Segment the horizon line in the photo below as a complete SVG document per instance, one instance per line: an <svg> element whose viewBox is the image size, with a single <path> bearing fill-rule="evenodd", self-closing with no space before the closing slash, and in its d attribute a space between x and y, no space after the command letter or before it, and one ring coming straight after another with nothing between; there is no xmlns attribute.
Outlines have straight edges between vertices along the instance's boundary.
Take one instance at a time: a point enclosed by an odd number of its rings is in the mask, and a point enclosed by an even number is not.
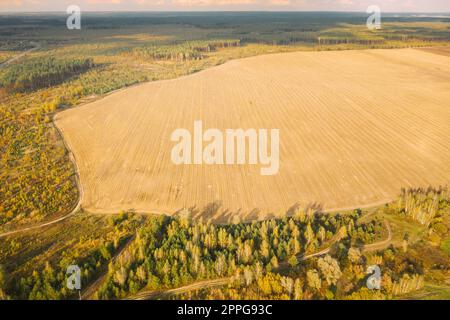
<svg viewBox="0 0 450 320"><path fill-rule="evenodd" d="M173 10L169 9L159 10L146 9L140 10L127 10L121 9L119 10L83 10L84 13L361 13L368 14L364 11L356 10L272 10L274 9L267 10L263 9L253 10L231 10L223 9L217 10L211 9L203 10L199 9L193 10ZM0 10L0 14L15 14L19 13L24 14L58 13L67 14L66 11L56 10L28 11L23 11L19 10L15 11L4 11ZM450 11L446 12L447 11L381 11L385 13L398 14L450 14Z"/></svg>

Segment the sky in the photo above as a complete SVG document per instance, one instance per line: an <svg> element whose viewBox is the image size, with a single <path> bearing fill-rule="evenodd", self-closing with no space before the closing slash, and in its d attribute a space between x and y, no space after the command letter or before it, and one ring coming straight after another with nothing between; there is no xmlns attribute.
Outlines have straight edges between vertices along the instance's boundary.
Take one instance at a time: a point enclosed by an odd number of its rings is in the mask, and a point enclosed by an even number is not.
<svg viewBox="0 0 450 320"><path fill-rule="evenodd" d="M227 11L231 10L238 11L260 10L281 11L365 11L371 5L377 5L385 12L423 12L450 13L450 0L0 0L0 12L25 11L25 12L48 11L65 11L69 5L78 5L82 11L206 11L210 10L219 11Z"/></svg>

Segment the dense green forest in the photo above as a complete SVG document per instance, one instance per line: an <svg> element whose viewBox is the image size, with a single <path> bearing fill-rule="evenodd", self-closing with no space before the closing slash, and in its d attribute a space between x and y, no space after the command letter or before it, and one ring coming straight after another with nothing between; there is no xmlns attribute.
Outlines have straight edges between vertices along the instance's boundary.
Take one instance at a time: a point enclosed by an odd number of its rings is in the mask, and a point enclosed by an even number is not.
<svg viewBox="0 0 450 320"><path fill-rule="evenodd" d="M59 60L52 57L47 58L33 59L29 59L26 63L14 64L0 75L0 85L10 92L23 92L43 88L60 83L71 77L88 70L93 67L93 62L91 58L77 59L70 59Z"/></svg>
<svg viewBox="0 0 450 320"><path fill-rule="evenodd" d="M236 47L240 46L240 40L215 40L213 41L187 41L180 44L164 45L156 45L141 47L133 50L131 55L142 59L167 60L178 61L195 60L202 59L206 57L204 53L212 52L222 48Z"/></svg>

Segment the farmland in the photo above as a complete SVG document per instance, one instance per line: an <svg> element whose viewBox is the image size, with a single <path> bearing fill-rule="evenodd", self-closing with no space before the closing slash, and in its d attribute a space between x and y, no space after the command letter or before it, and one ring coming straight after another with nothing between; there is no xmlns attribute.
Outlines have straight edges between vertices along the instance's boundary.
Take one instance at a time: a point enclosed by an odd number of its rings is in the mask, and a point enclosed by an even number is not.
<svg viewBox="0 0 450 320"><path fill-rule="evenodd" d="M283 53L238 60L180 79L145 84L115 93L99 101L59 113L56 120L77 160L84 192L83 207L89 212L116 212L122 209L149 212L172 212L191 207L203 208L212 202L222 204L213 218L224 221L238 215L252 219L257 209L263 218L268 213L284 212L299 201L302 208L312 203L321 204L325 209L363 206L392 200L402 187L417 187L423 185L447 185L450 174L449 110L447 106L450 96L450 58L412 49L339 52ZM280 132L280 172L273 176L260 176L255 165L174 165L170 158L171 148L170 133L177 128L192 128L194 120L203 120L205 126L215 128L278 128Z"/></svg>

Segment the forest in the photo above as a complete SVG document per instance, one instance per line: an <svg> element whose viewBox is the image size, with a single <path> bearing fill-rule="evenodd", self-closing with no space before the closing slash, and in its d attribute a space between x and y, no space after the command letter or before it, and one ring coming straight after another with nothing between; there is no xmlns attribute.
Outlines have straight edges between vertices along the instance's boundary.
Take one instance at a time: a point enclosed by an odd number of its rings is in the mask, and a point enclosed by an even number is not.
<svg viewBox="0 0 450 320"><path fill-rule="evenodd" d="M141 59L167 60L178 61L195 60L202 59L206 57L203 53L212 52L222 48L236 47L240 46L240 40L216 40L212 41L189 41L178 44L166 45L159 45L147 46L135 49L131 53L132 57L137 57Z"/></svg>
<svg viewBox="0 0 450 320"><path fill-rule="evenodd" d="M27 61L27 63L14 64L3 73L1 74L0 81L0 85L5 88L8 92L23 92L43 88L60 83L71 77L88 70L93 67L93 62L90 58L70 60L59 60L51 57L49 58L35 59Z"/></svg>
<svg viewBox="0 0 450 320"><path fill-rule="evenodd" d="M109 271L110 277L98 293L98 298L123 298L128 293L136 293L145 286L150 289L177 287L199 280L232 276L239 272L249 273L269 271L278 269L281 262L286 261L293 265L297 264L297 257L307 252L313 252L328 241L335 235L349 233L354 236L354 241L371 240L375 235L376 224L363 225L353 230L358 214L350 214L345 216L309 215L299 211L298 216L281 220L273 220L243 224L221 226L205 223L190 224L188 216L171 219L162 219L148 229L143 227L138 233L135 241L127 253ZM157 235L162 233L162 237Z"/></svg>
<svg viewBox="0 0 450 320"><path fill-rule="evenodd" d="M439 203L429 216L445 223L436 230L432 226L427 232L432 242L432 232L438 232L444 239L448 234L450 199L447 189L403 190L397 203L380 208L375 217L365 216L360 209L344 215L336 214L332 215L306 210L298 210L290 217L246 224L218 226L200 222L192 224L186 212L174 219L162 218L149 235L145 227L140 230L135 241L114 265L109 267L108 277L95 296L100 299L122 298L135 294L144 288L154 292L165 288L180 287L196 281L217 278L229 278L228 284L220 288L202 289L183 293L175 298L198 299L385 299L421 289L424 285L425 267L430 262L424 262L419 253L423 245L409 240L408 233L402 234L402 239L398 248L391 243L381 246L369 246L381 242L387 236L382 220L383 215L403 215L404 209L401 204L406 200L415 203L408 208L418 211L429 211L428 200ZM368 277L367 270L370 265L378 265L383 271L382 277L383 289L379 291L368 290L366 283ZM439 270L448 270L450 266L444 254L439 257L433 267ZM308 259L303 258L326 247L331 247L328 253Z"/></svg>
<svg viewBox="0 0 450 320"><path fill-rule="evenodd" d="M188 209L173 216L146 216L125 212L92 222L90 228L102 228L91 234L84 230L74 237L72 231L67 233L68 238L61 241L61 247L70 250L56 250L54 255L43 254L20 266L15 262L22 249L18 246L20 239L8 238L0 247L0 258L8 263L2 268L3 280L2 294L9 298L32 299L78 299L77 291L67 290L67 265L80 265L82 272L82 297L92 299L123 299L138 297L154 299L391 299L422 290L428 282L443 281L450 270L450 255L439 247L450 235L450 197L447 189L416 189L402 192L397 201L373 209L331 214L311 209L299 209L282 218L247 223L217 224L193 218ZM403 203L410 202L409 210L428 212L430 200L438 203L430 217L432 222L424 225L405 214ZM372 290L367 287L368 269L372 265L380 266L382 286L380 290ZM30 242L33 246L55 241L52 232L58 232L58 227L53 227L49 234L37 242L40 236ZM222 285L184 290L197 283L215 283L219 281ZM82 229L75 220L67 223L69 229ZM174 294L169 294L171 289L181 290ZM88 217L78 217L85 224ZM43 266L36 270L35 264ZM15 270L8 278L11 268Z"/></svg>

